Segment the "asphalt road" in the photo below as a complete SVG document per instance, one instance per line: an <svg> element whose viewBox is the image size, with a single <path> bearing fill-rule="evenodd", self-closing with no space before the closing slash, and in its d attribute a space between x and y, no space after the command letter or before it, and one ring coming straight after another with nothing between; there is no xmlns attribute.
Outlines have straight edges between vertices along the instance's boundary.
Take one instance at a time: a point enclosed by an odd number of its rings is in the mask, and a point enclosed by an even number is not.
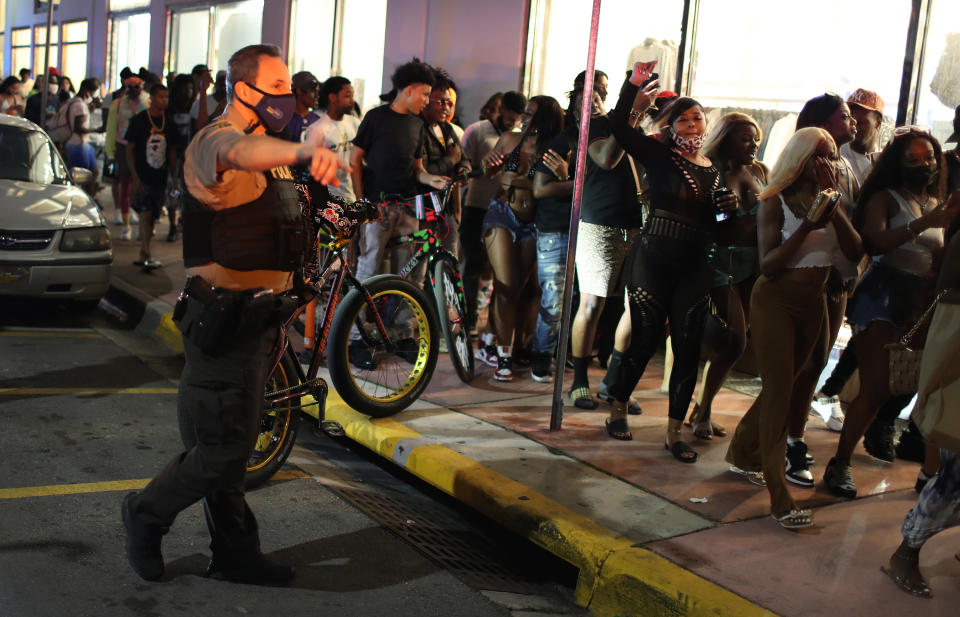
<svg viewBox="0 0 960 617"><path fill-rule="evenodd" d="M175 395L181 360L155 344L113 324L100 311L80 315L68 305L0 301L0 446L4 472L0 478L0 617L224 615L273 614L287 615L428 616L581 615L585 612L572 604L573 571L516 537L467 512L445 496L394 469L351 442L328 437L304 422L290 461L273 481L247 495L260 523L262 550L276 560L294 564L298 574L290 589L276 589L232 584L203 578L209 552L200 504L183 511L163 543L168 573L160 583L145 583L129 569L123 554L124 533L118 510L124 493L144 485L181 448L176 426Z"/></svg>

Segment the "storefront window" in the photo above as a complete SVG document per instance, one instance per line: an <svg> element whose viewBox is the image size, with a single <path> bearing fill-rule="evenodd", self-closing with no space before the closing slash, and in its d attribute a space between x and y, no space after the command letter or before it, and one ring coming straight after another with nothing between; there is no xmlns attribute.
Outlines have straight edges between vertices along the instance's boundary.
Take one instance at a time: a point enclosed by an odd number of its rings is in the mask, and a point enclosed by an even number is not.
<svg viewBox="0 0 960 617"><path fill-rule="evenodd" d="M606 0L601 7L595 66L609 76L611 97L607 102L608 107L612 107L627 67L632 64L631 60L660 60L658 71L664 88L674 89L683 13L684 0L663 0L656 4L655 10L641 10L635 0ZM571 90L574 79L586 66L591 18L591 3L580 0L532 0L531 7L525 81L526 95L544 94L556 98L562 106L567 107L566 93Z"/></svg>
<svg viewBox="0 0 960 617"><path fill-rule="evenodd" d="M952 133L952 121L955 110L960 104L960 3L950 0L935 0L931 8L931 18L928 23L928 31L919 85L919 103L917 107L916 123L931 127L935 137L942 141Z"/></svg>
<svg viewBox="0 0 960 617"><path fill-rule="evenodd" d="M261 42L262 28L263 0L248 0L241 2L223 4L201 9L174 12L172 16L165 72L189 73L196 64L206 64L214 71L225 69L230 56L244 46Z"/></svg>
<svg viewBox="0 0 960 617"><path fill-rule="evenodd" d="M108 89L112 91L120 87L119 73L122 68L128 66L135 71L140 67L148 65L149 59L150 25L151 21L149 13L136 13L111 18L109 62L106 79Z"/></svg>
<svg viewBox="0 0 960 617"><path fill-rule="evenodd" d="M243 2L215 6L213 10L213 35L210 54L207 63L213 70L226 69L227 63L232 54L243 47L252 44L259 44L262 40L262 30L263 0L248 0Z"/></svg>
<svg viewBox="0 0 960 617"><path fill-rule="evenodd" d="M62 24L62 53L61 74L68 76L73 83L75 88L79 87L80 81L86 78L87 66L87 48L88 24L86 20Z"/></svg>
<svg viewBox="0 0 960 617"><path fill-rule="evenodd" d="M46 25L35 26L33 30L34 45L33 50L33 64L34 70L37 75L44 74L48 67L58 67L58 54L59 30L55 24L51 29L51 45L49 49L49 62L46 66L44 63L46 55Z"/></svg>
<svg viewBox="0 0 960 617"><path fill-rule="evenodd" d="M33 66L31 59L31 32L30 28L22 28L10 30L11 44L11 57L10 74L18 74L19 69L27 68L32 70Z"/></svg>
<svg viewBox="0 0 960 617"><path fill-rule="evenodd" d="M289 55L289 66L291 73L307 70L311 72L321 81L330 76L333 66L333 49L334 31L337 0L293 0L291 8Z"/></svg>
<svg viewBox="0 0 960 617"><path fill-rule="evenodd" d="M709 116L713 121L722 113L734 110L749 113L757 120L767 137L761 147L761 158L771 165L795 128L795 113L812 97L828 92L835 92L844 97L859 87L877 92L885 102L885 115L895 119L899 99L905 47L912 2L908 0L881 0L869 6L849 0L810 0L785 14L783 4L757 0L740 0L733 11L731 3L720 0L700 0L698 26L690 72L690 94L715 112Z"/></svg>
<svg viewBox="0 0 960 617"><path fill-rule="evenodd" d="M355 99L362 109L366 110L378 104L383 76L384 50L387 4L387 0L366 0L362 2L352 1L346 2L340 40L339 69L337 73L350 79L355 91Z"/></svg>
<svg viewBox="0 0 960 617"><path fill-rule="evenodd" d="M173 14L171 31L170 62L165 72L189 73L196 64L206 64L208 60L209 40L210 9L205 8L200 10L177 12Z"/></svg>

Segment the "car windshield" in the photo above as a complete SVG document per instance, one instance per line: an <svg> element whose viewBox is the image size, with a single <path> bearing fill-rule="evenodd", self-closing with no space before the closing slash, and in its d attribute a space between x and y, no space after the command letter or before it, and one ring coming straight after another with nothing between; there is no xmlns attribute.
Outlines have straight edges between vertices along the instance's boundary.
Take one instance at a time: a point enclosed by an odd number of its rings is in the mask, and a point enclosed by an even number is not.
<svg viewBox="0 0 960 617"><path fill-rule="evenodd" d="M0 125L0 179L25 181L40 184L66 184L68 180L66 167L49 138L42 131L25 129L18 127Z"/></svg>

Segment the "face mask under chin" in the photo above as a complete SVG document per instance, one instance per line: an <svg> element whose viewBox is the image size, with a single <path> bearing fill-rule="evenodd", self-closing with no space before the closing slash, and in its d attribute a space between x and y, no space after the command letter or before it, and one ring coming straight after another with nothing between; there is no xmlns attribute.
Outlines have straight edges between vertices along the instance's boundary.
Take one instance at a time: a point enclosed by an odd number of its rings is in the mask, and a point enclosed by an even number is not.
<svg viewBox="0 0 960 617"><path fill-rule="evenodd" d="M917 166L905 167L903 171L903 177L906 183L913 186L927 187L931 184L937 172L937 167L929 165L921 165Z"/></svg>
<svg viewBox="0 0 960 617"><path fill-rule="evenodd" d="M695 154L701 149L705 140L705 135L695 135L686 137L673 133L673 141L678 149L689 154Z"/></svg>

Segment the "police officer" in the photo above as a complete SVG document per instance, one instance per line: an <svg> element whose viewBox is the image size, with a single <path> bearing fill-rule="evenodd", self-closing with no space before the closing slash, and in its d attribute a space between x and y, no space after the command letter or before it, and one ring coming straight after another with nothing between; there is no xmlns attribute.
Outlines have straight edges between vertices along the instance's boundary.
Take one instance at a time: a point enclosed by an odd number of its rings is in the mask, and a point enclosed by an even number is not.
<svg viewBox="0 0 960 617"><path fill-rule="evenodd" d="M147 580L158 580L165 572L160 542L179 512L202 498L213 554L206 575L236 582L282 586L292 582L293 568L268 561L260 551L256 521L244 498L245 468L257 436L265 384L283 317L292 312L278 294L290 289L308 241L289 165L308 164L312 177L322 184L337 184L338 157L329 150L277 139L264 133L281 133L296 109L289 72L276 46L252 45L237 51L229 60L227 82L228 105L221 118L200 130L186 150L183 176L186 189L183 222L184 261L190 277L173 316L183 336L185 360L178 396L179 416L191 420L193 434L184 437L195 445L172 460L142 492L126 495L121 512L127 532L127 557L135 572Z"/></svg>

